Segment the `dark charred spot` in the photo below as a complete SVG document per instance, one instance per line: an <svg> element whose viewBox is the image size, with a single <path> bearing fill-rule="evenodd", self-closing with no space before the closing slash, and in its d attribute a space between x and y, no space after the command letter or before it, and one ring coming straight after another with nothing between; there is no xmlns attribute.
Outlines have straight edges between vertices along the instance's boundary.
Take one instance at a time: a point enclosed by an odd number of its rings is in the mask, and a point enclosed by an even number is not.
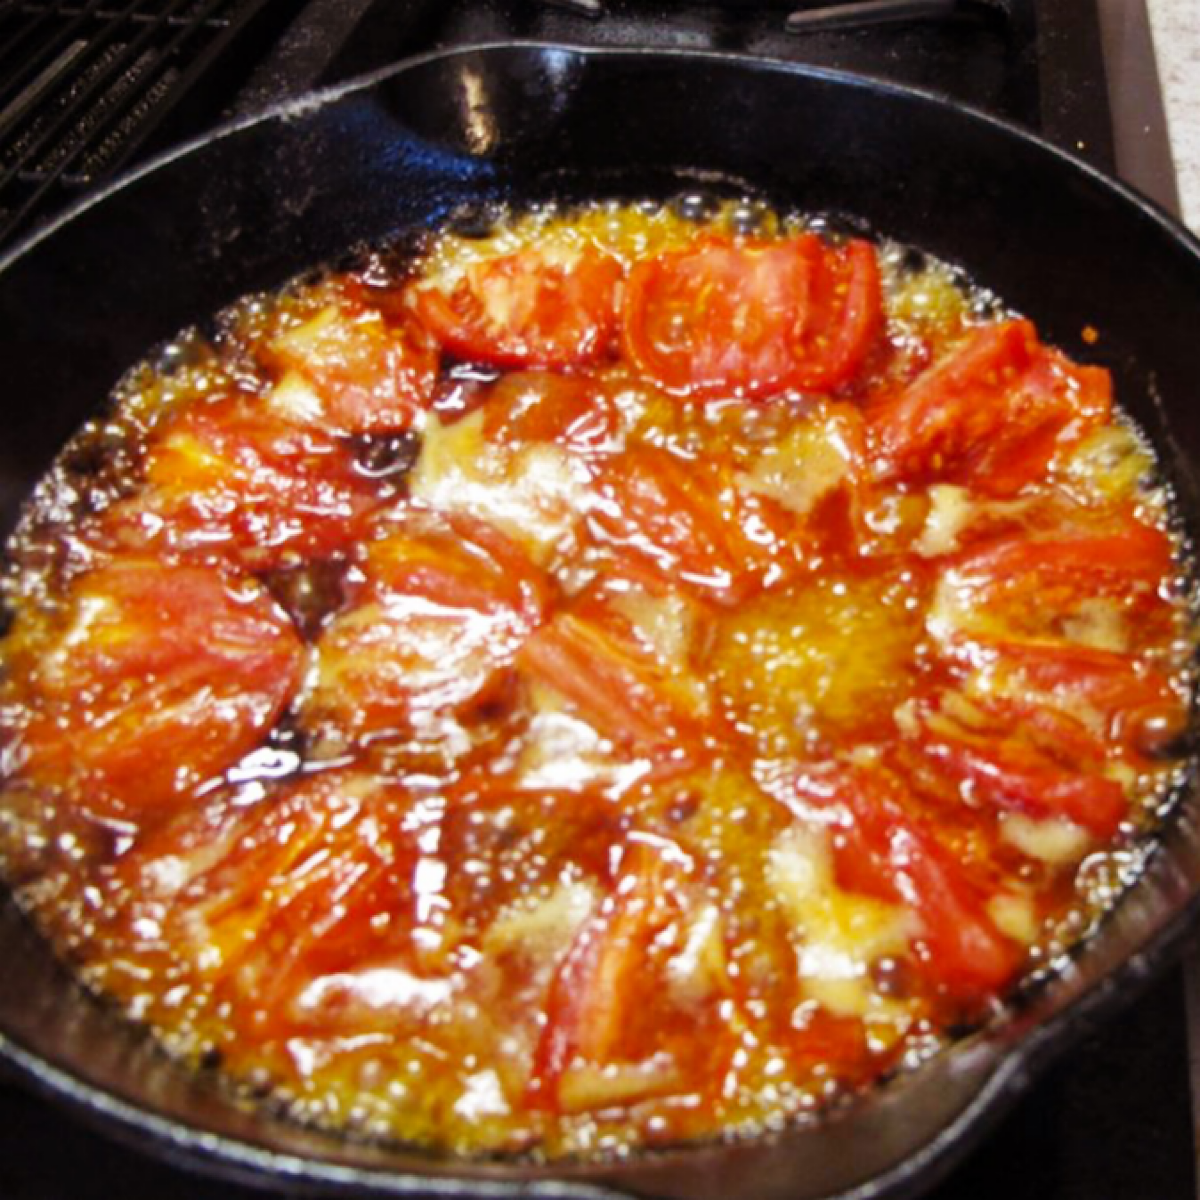
<svg viewBox="0 0 1200 1200"><path fill-rule="evenodd" d="M900 260L900 268L903 273L911 275L920 274L929 267L929 260L925 252L913 247L906 247L902 252Z"/></svg>
<svg viewBox="0 0 1200 1200"><path fill-rule="evenodd" d="M264 582L277 602L282 606L294 623L299 633L307 640L314 639L331 615L339 609L344 599L343 580L346 568L341 560L328 560L270 572L264 578Z"/></svg>
<svg viewBox="0 0 1200 1200"><path fill-rule="evenodd" d="M678 793L672 800L666 812L667 819L673 824L678 825L682 824L694 817L699 810L701 802L699 796L693 791Z"/></svg>
<svg viewBox="0 0 1200 1200"><path fill-rule="evenodd" d="M381 435L361 435L349 439L358 469L370 478L394 480L403 477L412 469L420 454L421 440L419 435L410 431Z"/></svg>
<svg viewBox="0 0 1200 1200"><path fill-rule="evenodd" d="M412 278L416 265L428 241L427 236L420 232L400 236L384 246L357 251L349 269L367 290L388 292L400 287Z"/></svg>
<svg viewBox="0 0 1200 1200"><path fill-rule="evenodd" d="M1180 758L1193 749L1193 739L1188 728L1187 713L1183 708L1164 705L1136 714L1130 724L1129 735L1131 743L1138 753L1149 759L1168 760Z"/></svg>
<svg viewBox="0 0 1200 1200"><path fill-rule="evenodd" d="M980 1027L980 1022L976 1020L968 1020L964 1019L950 1022L946 1025L945 1030L947 1037L953 1041L965 1039L977 1031Z"/></svg>
<svg viewBox="0 0 1200 1200"><path fill-rule="evenodd" d="M292 754L299 760L304 760L307 753L308 737L306 731L297 725L291 717L285 717L270 732L267 742L269 748L281 754Z"/></svg>
<svg viewBox="0 0 1200 1200"><path fill-rule="evenodd" d="M452 424L471 414L486 401L491 387L502 374L498 369L484 364L459 361L451 364L443 373L431 406L443 424Z"/></svg>
<svg viewBox="0 0 1200 1200"><path fill-rule="evenodd" d="M202 1070L213 1071L220 1069L224 1062L224 1056L221 1050L216 1047L210 1047L203 1051L198 1060L198 1065Z"/></svg>

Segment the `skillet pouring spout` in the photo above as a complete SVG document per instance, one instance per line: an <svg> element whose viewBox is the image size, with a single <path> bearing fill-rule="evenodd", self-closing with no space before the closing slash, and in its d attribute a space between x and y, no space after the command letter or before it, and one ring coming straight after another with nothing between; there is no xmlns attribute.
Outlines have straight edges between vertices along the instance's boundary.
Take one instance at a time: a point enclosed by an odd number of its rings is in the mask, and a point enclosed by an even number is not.
<svg viewBox="0 0 1200 1200"><path fill-rule="evenodd" d="M430 56L222 130L148 167L33 237L0 263L0 328L5 329L6 436L0 447L0 493L7 536L26 497L80 423L99 411L123 371L169 337L249 293L271 288L356 246L428 229L464 212L603 198L668 199L696 189L748 195L911 245L962 268L1035 322L1049 343L1110 368L1122 402L1154 443L1190 542L1200 529L1195 463L1200 461L1200 246L1177 225L1130 191L1030 135L936 97L847 75L713 54L582 50L514 43ZM913 1195L932 1185L985 1132L1040 1069L1171 961L1200 904L1200 839L1193 771L1187 773L1148 870L1064 968L1027 987L988 1023L925 1064L813 1123L725 1144L665 1149L597 1163L464 1162L323 1135L227 1096L209 1078L185 1073L72 981L8 899L0 922L0 1052L27 1080L151 1154L295 1194L596 1197L624 1194L715 1200L824 1200Z"/></svg>

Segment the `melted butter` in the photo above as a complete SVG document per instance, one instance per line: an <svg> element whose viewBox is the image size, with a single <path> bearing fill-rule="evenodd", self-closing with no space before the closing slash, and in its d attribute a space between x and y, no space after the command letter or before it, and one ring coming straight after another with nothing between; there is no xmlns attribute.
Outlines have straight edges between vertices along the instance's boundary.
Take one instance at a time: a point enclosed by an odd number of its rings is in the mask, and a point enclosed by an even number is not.
<svg viewBox="0 0 1200 1200"><path fill-rule="evenodd" d="M799 969L806 993L837 1015L885 1020L903 1026L909 1020L906 1006L883 998L870 978L871 965L881 958L906 956L911 938L919 929L913 914L898 906L865 896L848 893L836 886L827 828L795 826L777 839L768 856L768 880L797 932Z"/></svg>
<svg viewBox="0 0 1200 1200"><path fill-rule="evenodd" d="M762 453L749 470L738 476L739 485L749 490L775 499L801 517L809 514L817 503L838 487L848 476L852 461L850 448L830 429L814 420L801 424L784 436L782 440Z"/></svg>
<svg viewBox="0 0 1200 1200"><path fill-rule="evenodd" d="M718 684L736 715L763 739L769 752L804 746L835 732L848 737L892 721L891 713L911 687L917 647L921 639L920 587L914 579L824 577L748 604L721 625L711 665Z"/></svg>
<svg viewBox="0 0 1200 1200"><path fill-rule="evenodd" d="M425 429L422 450L410 480L410 494L436 511L465 513L486 520L510 535L530 552L535 562L545 563L569 550L575 543L576 528L588 504L588 468L555 446L539 443L512 454L485 441L483 434L483 411L447 426L431 416Z"/></svg>

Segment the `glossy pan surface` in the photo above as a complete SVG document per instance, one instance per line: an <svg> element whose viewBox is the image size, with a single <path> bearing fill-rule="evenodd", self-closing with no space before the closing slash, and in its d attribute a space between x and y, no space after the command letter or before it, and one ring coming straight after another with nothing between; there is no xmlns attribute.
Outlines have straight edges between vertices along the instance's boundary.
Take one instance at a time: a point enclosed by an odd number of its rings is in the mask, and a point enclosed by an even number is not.
<svg viewBox="0 0 1200 1200"><path fill-rule="evenodd" d="M210 138L119 187L0 262L0 325L4 342L0 498L5 536L24 496L77 425L100 406L121 372L159 342L250 290L273 286L353 245L443 220L465 205L595 196L666 197L701 186L746 191L895 237L962 266L1036 321L1047 340L1113 370L1119 395L1155 442L1193 539L1200 535L1200 503L1192 464L1200 459L1200 247L1159 212L1067 156L1009 127L928 96L846 76L722 56L508 45L429 57ZM0 1054L38 1085L148 1150L231 1177L286 1186L292 1194L586 1197L619 1194L760 1200L913 1195L930 1185L1000 1114L1029 1077L1166 962L1200 904L1200 797L1188 786L1151 870L1066 971L928 1065L818 1125L746 1143L667 1151L602 1165L464 1164L326 1137L232 1102L208 1081L184 1073L72 983L7 900L0 915ZM1085 348L1085 326L1100 336Z"/></svg>

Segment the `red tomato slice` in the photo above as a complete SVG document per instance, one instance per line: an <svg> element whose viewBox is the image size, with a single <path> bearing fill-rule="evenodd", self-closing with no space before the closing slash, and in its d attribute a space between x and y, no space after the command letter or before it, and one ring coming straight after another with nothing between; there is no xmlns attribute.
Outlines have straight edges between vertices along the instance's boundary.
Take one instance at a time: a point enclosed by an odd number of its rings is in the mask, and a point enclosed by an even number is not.
<svg viewBox="0 0 1200 1200"><path fill-rule="evenodd" d="M968 785L976 801L1039 818L1065 818L1105 839L1114 835L1129 806L1123 788L1113 780L1077 767L1065 766L1017 733L969 731L939 715L927 717L914 741L924 758L952 782L956 790Z"/></svg>
<svg viewBox="0 0 1200 1200"><path fill-rule="evenodd" d="M546 1021L536 1050L527 1101L534 1107L556 1111L560 1108L559 1086L564 1072L577 1057L599 1066L619 1058L623 1042L636 1012L656 1003L648 968L653 937L678 915L677 901L672 897L672 878L677 872L660 853L636 842L625 851L615 888L582 926L557 971L546 1004Z"/></svg>
<svg viewBox="0 0 1200 1200"><path fill-rule="evenodd" d="M619 560L641 565L668 584L681 585L721 604L735 604L796 572L802 551L798 520L766 498L739 490L722 466L701 462L690 462L655 446L639 444L604 462L595 487L601 501L588 517L594 541L611 547Z"/></svg>
<svg viewBox="0 0 1200 1200"><path fill-rule="evenodd" d="M412 940L416 923L413 880L419 855L412 823L413 800L401 787L349 771L321 773L286 784L251 805L223 802L181 816L138 845L118 865L119 878L132 893L134 920L143 902L157 913L173 957L195 964L197 992L206 1002L227 1006L232 1025L256 1041L300 1034L332 1035L365 1029L395 1031L407 1019L423 1017L422 999L445 1000L446 986L427 987L414 967Z"/></svg>
<svg viewBox="0 0 1200 1200"><path fill-rule="evenodd" d="M1111 378L1105 369L1076 365L1059 352L1042 346L1031 322L1014 320L978 328L955 353L924 373L896 397L871 413L871 428L879 457L881 478L957 482L994 496L1009 496L1043 475L1056 450L1079 440L1090 429L1107 418L1112 402Z"/></svg>
<svg viewBox="0 0 1200 1200"><path fill-rule="evenodd" d="M518 661L523 674L554 689L594 728L620 745L652 751L676 749L681 743L694 743L702 736L705 698L668 664L659 660L616 625L565 611L535 633L521 649Z"/></svg>
<svg viewBox="0 0 1200 1200"><path fill-rule="evenodd" d="M35 713L18 735L16 753L22 775L64 792L86 809L105 815L137 815L180 803L231 767L256 746L290 700L298 681L302 648L289 622L261 586L200 566L169 566L153 560L132 558L95 570L79 578L72 588L64 624L51 630L32 630L23 634L38 656L27 701Z"/></svg>
<svg viewBox="0 0 1200 1200"><path fill-rule="evenodd" d="M883 324L880 279L874 249L866 242L852 241L840 250L826 245L813 234L782 241L758 242L711 241L698 247L664 253L635 265L627 282L622 314L622 339L626 357L644 374L672 393L701 398L735 395L762 398L784 390L829 391L851 381L862 366Z"/></svg>
<svg viewBox="0 0 1200 1200"><path fill-rule="evenodd" d="M254 401L232 397L191 406L168 421L152 438L146 456L147 488L139 495L107 513L103 531L127 545L146 546L212 562L229 562L253 571L291 565L300 558L325 558L343 552L363 536L368 516L385 500L386 493L358 472L347 448L327 433L283 420Z"/></svg>
<svg viewBox="0 0 1200 1200"><path fill-rule="evenodd" d="M577 453L601 450L612 446L618 426L618 415L610 399L593 381L547 372L523 372L506 374L488 393L484 415L484 434L489 441L504 443L518 449L538 442L556 442Z"/></svg>
<svg viewBox="0 0 1200 1200"><path fill-rule="evenodd" d="M906 905L917 914L922 926L919 944L922 970L938 985L959 999L978 1000L998 991L1015 976L1021 957L1015 945L998 930L985 909L987 894L926 826L905 810L896 786L879 773L839 767L794 779L795 794L802 800L824 808L832 804L844 809L845 818L834 830L835 860L839 885Z"/></svg>
<svg viewBox="0 0 1200 1200"><path fill-rule="evenodd" d="M466 517L447 525L415 514L399 529L368 545L361 569L364 578L353 605L328 624L316 645L308 690L302 704L302 720L314 729L330 726L352 737L409 732L487 700L502 683L528 633L541 619L546 597L542 576L504 535Z"/></svg>
<svg viewBox="0 0 1200 1200"><path fill-rule="evenodd" d="M1159 753L1187 727L1187 702L1164 672L1129 655L1086 646L1004 643L987 648L1004 668L1014 673L1014 685L1033 695L1035 704L1058 705L1067 712L1089 710L1103 720L1108 738L1132 753L1144 756Z"/></svg>
<svg viewBox="0 0 1200 1200"><path fill-rule="evenodd" d="M1046 538L1027 537L1003 538L975 547L948 561L957 578L983 595L1004 593L1015 588L1036 587L1043 598L1050 589L1066 588L1080 595L1127 595L1133 589L1156 592L1172 573L1173 552L1170 540L1162 531L1130 518L1098 532L1068 533Z"/></svg>
<svg viewBox="0 0 1200 1200"><path fill-rule="evenodd" d="M439 352L424 329L414 322L388 322L380 311L340 296L304 323L277 336L268 347L273 358L283 369L295 371L311 385L319 402L318 414L296 413L302 418L319 420L324 428L348 434L373 434L407 430L432 401L438 370Z"/></svg>
<svg viewBox="0 0 1200 1200"><path fill-rule="evenodd" d="M941 597L950 615L946 638L973 637L985 642L1041 641L1047 638L1066 644L1070 638L1069 622L1084 613L1084 605L1111 599L1118 617L1128 622L1135 615L1139 621L1170 617L1164 586L1173 574L1173 548L1165 533L1130 519L1095 532L1065 533L1047 537L1003 537L977 546L947 560L949 568L943 577Z"/></svg>
<svg viewBox="0 0 1200 1200"><path fill-rule="evenodd" d="M469 264L450 291L433 286L420 287L411 292L417 316L448 351L461 358L509 367L567 367L596 361L609 351L616 328L616 292L622 270L615 258L587 246L565 260L531 248Z"/></svg>

